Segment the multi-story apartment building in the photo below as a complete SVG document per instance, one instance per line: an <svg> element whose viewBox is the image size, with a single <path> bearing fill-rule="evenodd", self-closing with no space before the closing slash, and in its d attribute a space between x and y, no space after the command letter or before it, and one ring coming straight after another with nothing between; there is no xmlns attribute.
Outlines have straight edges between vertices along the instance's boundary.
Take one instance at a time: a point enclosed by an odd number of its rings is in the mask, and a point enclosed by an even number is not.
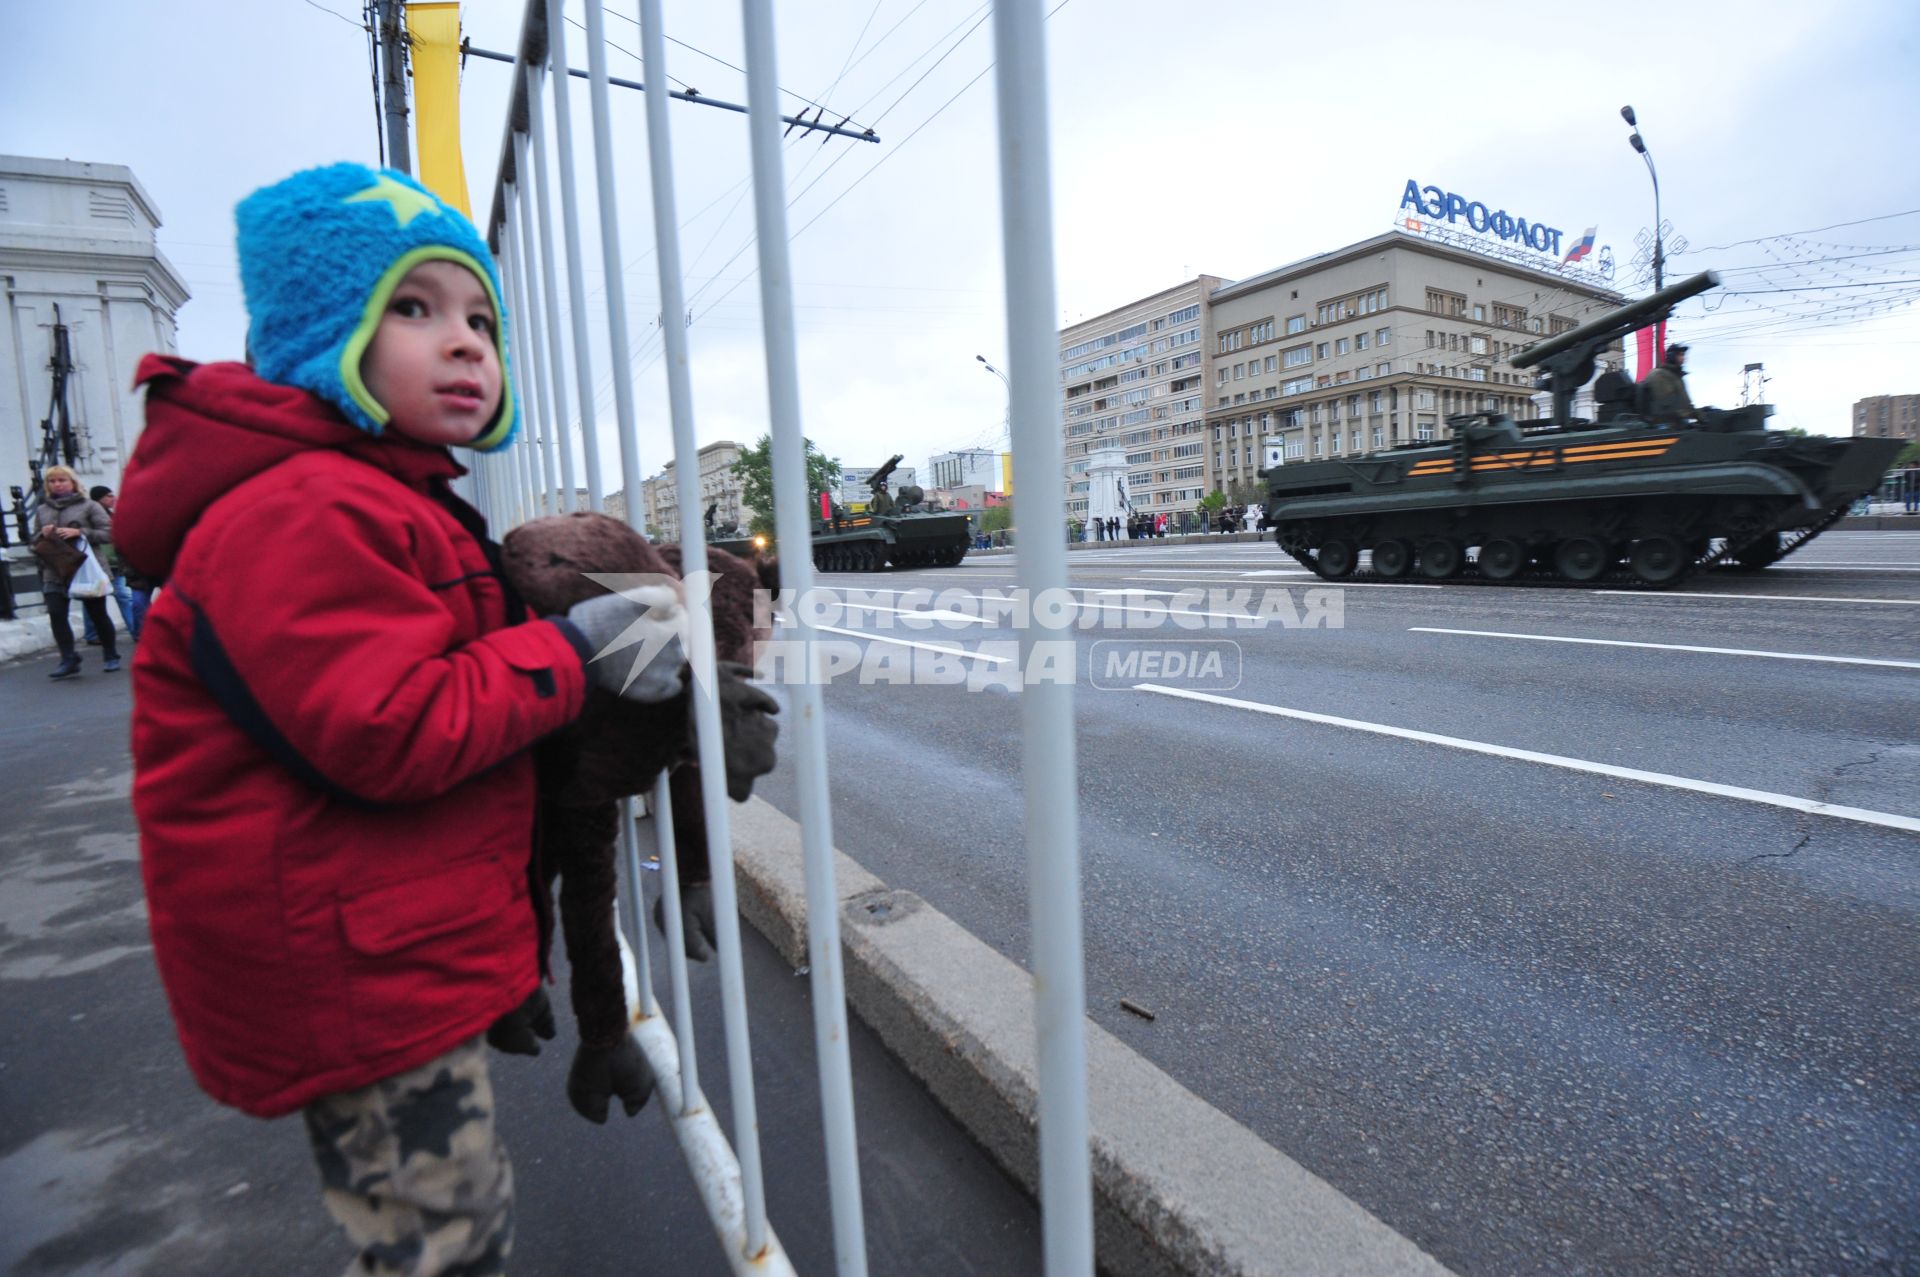
<svg viewBox="0 0 1920 1277"><path fill-rule="evenodd" d="M977 486L989 491L1010 491L1010 455L991 449L963 449L932 456L929 461L927 487L949 489Z"/></svg>
<svg viewBox="0 0 1920 1277"><path fill-rule="evenodd" d="M715 508L714 527L746 526L755 513L742 499L740 482L732 473L733 464L739 459L741 447L733 441L720 441L701 447L697 455L702 507L698 514L702 518L708 505ZM659 475L643 481L643 507L647 523L658 530L661 540L676 541L681 537L680 514L675 461L669 461Z"/></svg>
<svg viewBox="0 0 1920 1277"><path fill-rule="evenodd" d="M1883 438L1898 438L1920 442L1920 394L1869 396L1853 404L1853 435Z"/></svg>
<svg viewBox="0 0 1920 1277"><path fill-rule="evenodd" d="M1064 329L1060 336L1063 426L1066 444L1066 505L1069 518L1088 518L1090 454L1117 446L1125 449L1127 503L1131 508L1157 514L1191 510L1205 493L1205 419L1213 344L1207 299L1226 280L1204 275Z"/></svg>
<svg viewBox="0 0 1920 1277"><path fill-rule="evenodd" d="M1524 422L1539 417L1531 372L1512 367L1511 356L1534 341L1568 330L1624 303L1620 295L1567 274L1476 254L1396 230L1214 290L1209 295L1212 362L1205 420L1206 486L1211 490L1251 493L1270 438L1279 441L1286 461L1355 456L1403 443L1446 437L1448 415L1492 409ZM1625 367L1624 345L1617 343L1601 357L1609 367Z"/></svg>

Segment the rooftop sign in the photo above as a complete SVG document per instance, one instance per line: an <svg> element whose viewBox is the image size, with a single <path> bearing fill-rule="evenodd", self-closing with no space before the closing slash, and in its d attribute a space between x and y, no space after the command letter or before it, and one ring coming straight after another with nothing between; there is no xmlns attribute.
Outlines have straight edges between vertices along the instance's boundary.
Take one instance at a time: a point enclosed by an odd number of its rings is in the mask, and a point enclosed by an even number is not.
<svg viewBox="0 0 1920 1277"><path fill-rule="evenodd" d="M1595 258L1587 260L1594 232L1590 230L1569 247L1562 229L1511 215L1505 208L1491 209L1488 205L1432 185L1423 186L1411 178L1405 184L1394 227L1439 242L1577 278L1593 270L1609 281L1613 273L1613 257L1609 247L1602 247ZM1585 270L1570 269L1585 261Z"/></svg>

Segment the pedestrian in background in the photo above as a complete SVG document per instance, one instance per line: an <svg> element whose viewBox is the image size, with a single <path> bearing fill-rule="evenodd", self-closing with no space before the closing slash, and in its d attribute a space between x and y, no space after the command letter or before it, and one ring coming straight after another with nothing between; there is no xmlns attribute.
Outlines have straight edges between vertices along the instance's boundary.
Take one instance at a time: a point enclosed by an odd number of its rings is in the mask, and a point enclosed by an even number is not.
<svg viewBox="0 0 1920 1277"><path fill-rule="evenodd" d="M137 641L138 633L133 621L131 594L124 565L113 543L109 542L100 548L103 565L111 577L113 593L120 616L130 641ZM97 485L89 490L89 498L104 509L111 516L117 499L113 489L105 485ZM101 643L89 612L84 627L84 641L91 646Z"/></svg>
<svg viewBox="0 0 1920 1277"><path fill-rule="evenodd" d="M34 513L36 535L62 539L75 549L81 541L93 545L98 556L112 540L112 518L105 509L81 492L76 474L69 467L57 465L47 468L42 475L45 497ZM52 630L61 658L49 677L66 680L80 673L82 667L70 621L69 580L43 562L40 567L42 592L46 601ZM116 636L104 597L81 599L83 610L100 637L105 672L114 672L121 668Z"/></svg>

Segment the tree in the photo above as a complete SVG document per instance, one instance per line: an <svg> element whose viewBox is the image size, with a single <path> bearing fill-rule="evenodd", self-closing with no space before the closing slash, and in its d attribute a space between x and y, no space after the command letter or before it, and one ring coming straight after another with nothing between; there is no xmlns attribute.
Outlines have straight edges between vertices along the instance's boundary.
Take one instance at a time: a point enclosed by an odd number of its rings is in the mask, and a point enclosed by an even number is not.
<svg viewBox="0 0 1920 1277"><path fill-rule="evenodd" d="M730 471L740 484L742 502L754 511L749 529L750 533L772 536L774 532L774 508L770 435L762 435L753 448L742 451ZM840 465L820 452L810 440L803 440L809 497L816 502L821 491L836 491L841 473Z"/></svg>
<svg viewBox="0 0 1920 1277"><path fill-rule="evenodd" d="M1899 469L1916 466L1920 466L1920 439L1908 444L1894 460L1892 468Z"/></svg>
<svg viewBox="0 0 1920 1277"><path fill-rule="evenodd" d="M1216 514L1228 504L1226 493L1216 490L1207 494L1197 503L1197 508Z"/></svg>
<svg viewBox="0 0 1920 1277"><path fill-rule="evenodd" d="M978 525L981 531L988 534L1007 530L1013 526L1013 507L1010 503L987 507L980 515Z"/></svg>
<svg viewBox="0 0 1920 1277"><path fill-rule="evenodd" d="M1266 497L1265 483L1255 480L1245 480L1235 479L1230 483L1227 495L1229 503L1238 506L1250 507L1264 504Z"/></svg>

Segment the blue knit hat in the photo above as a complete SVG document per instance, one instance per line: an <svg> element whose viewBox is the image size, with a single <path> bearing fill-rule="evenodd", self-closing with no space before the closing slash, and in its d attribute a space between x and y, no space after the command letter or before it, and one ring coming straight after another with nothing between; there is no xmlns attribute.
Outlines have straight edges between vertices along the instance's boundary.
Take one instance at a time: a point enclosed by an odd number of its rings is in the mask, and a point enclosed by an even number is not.
<svg viewBox="0 0 1920 1277"><path fill-rule="evenodd" d="M506 310L492 254L470 221L402 172L344 163L305 171L250 194L236 209L240 269L250 322L248 344L255 371L266 380L307 390L335 405L353 424L378 436L391 417L362 381L360 363L398 283L424 261L445 260L465 266L486 286L498 321L495 332L503 385L500 409L483 433L467 446L490 453L511 443L517 423L516 397L509 369Z"/></svg>

